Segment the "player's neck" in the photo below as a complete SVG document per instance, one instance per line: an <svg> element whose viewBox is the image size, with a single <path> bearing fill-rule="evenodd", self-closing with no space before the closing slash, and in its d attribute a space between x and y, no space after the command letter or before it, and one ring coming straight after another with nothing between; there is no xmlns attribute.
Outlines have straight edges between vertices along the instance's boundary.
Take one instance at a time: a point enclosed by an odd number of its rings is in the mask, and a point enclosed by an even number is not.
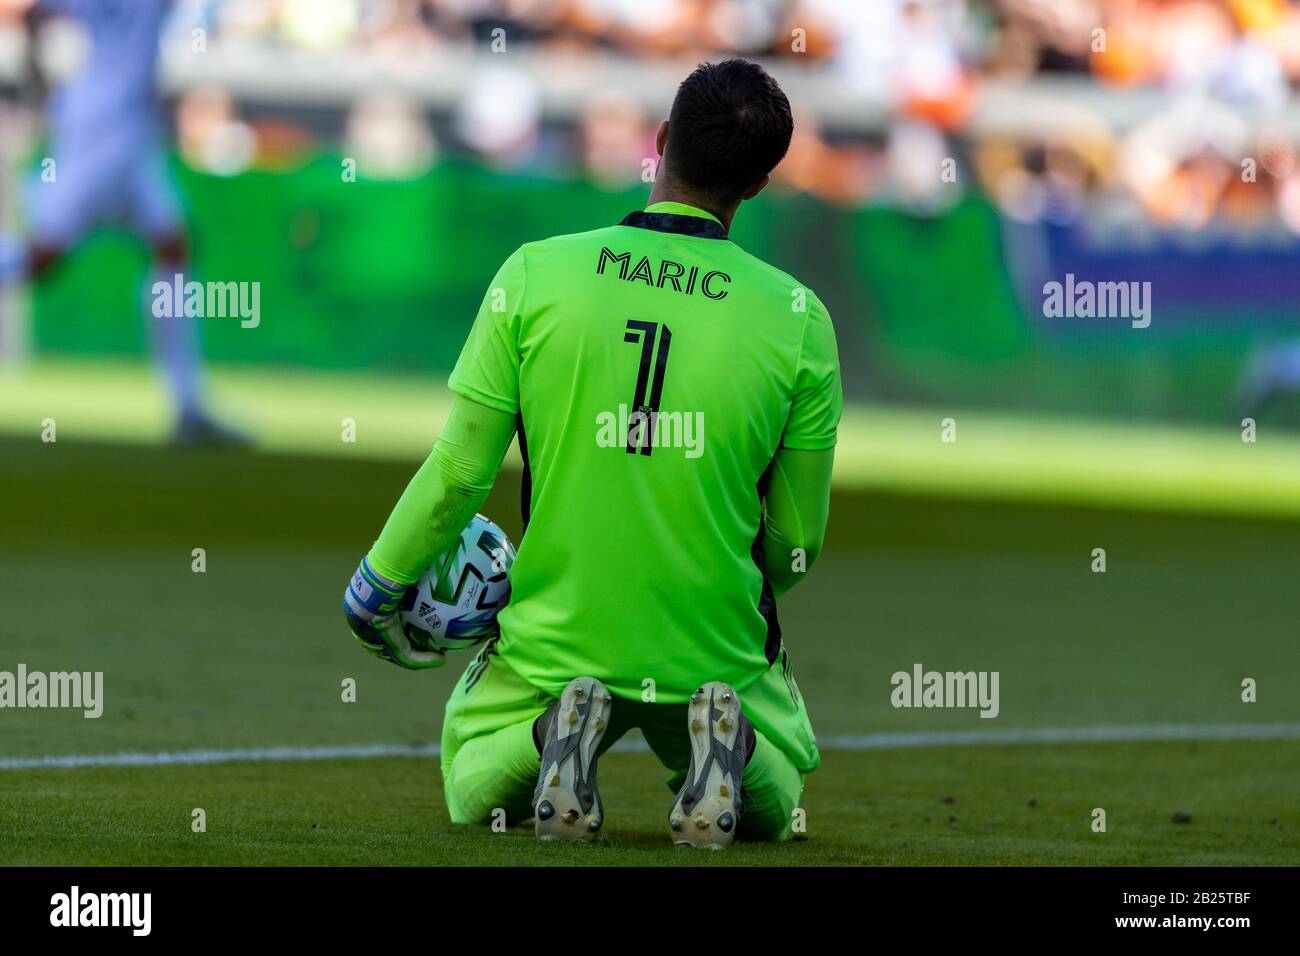
<svg viewBox="0 0 1300 956"><path fill-rule="evenodd" d="M715 201L703 199L693 195L670 184L660 181L655 183L648 200L647 205L663 202L675 202L701 209L714 215L722 224L729 233L733 218L739 205L739 200L726 206L719 206Z"/></svg>

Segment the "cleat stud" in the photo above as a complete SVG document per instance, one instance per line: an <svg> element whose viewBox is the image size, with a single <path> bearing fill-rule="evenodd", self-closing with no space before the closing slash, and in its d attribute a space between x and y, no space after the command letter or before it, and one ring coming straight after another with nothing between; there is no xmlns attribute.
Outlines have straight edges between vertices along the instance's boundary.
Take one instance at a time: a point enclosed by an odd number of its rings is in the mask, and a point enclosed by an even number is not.
<svg viewBox="0 0 1300 956"><path fill-rule="evenodd" d="M697 829L706 829L710 826L708 820L701 814L692 819Z"/></svg>
<svg viewBox="0 0 1300 956"><path fill-rule="evenodd" d="M581 697L585 695L585 689L580 685L575 688L574 692L574 696Z"/></svg>
<svg viewBox="0 0 1300 956"><path fill-rule="evenodd" d="M536 814L539 820L546 821L554 815L555 811L553 805L548 800L543 800L538 806L536 810Z"/></svg>
<svg viewBox="0 0 1300 956"><path fill-rule="evenodd" d="M551 779L547 785L554 788L561 786L561 780L560 776L557 772Z"/></svg>
<svg viewBox="0 0 1300 956"><path fill-rule="evenodd" d="M693 718L691 724L691 730L694 732L699 732L702 728L702 722L697 718Z"/></svg>
<svg viewBox="0 0 1300 956"><path fill-rule="evenodd" d="M568 719L567 722L572 725L577 723L579 719L578 714L575 709L574 711L569 711Z"/></svg>
<svg viewBox="0 0 1300 956"><path fill-rule="evenodd" d="M604 720L597 718L594 723L594 729L598 731L603 729L605 725Z"/></svg>
<svg viewBox="0 0 1300 956"><path fill-rule="evenodd" d="M578 819L579 815L577 810L571 808L564 813L562 818L566 823L571 825Z"/></svg>
<svg viewBox="0 0 1300 956"><path fill-rule="evenodd" d="M728 690L721 695L721 699L724 701L729 701L733 698L733 693Z"/></svg>
<svg viewBox="0 0 1300 956"><path fill-rule="evenodd" d="M675 817L670 820L670 828L675 831L680 831L682 827L682 821L680 817Z"/></svg>
<svg viewBox="0 0 1300 956"><path fill-rule="evenodd" d="M719 730L724 733L730 730L730 722L726 718L722 718L719 722Z"/></svg>
<svg viewBox="0 0 1300 956"><path fill-rule="evenodd" d="M730 833L734 825L734 819L731 813L725 812L717 819L717 827L724 833Z"/></svg>
<svg viewBox="0 0 1300 956"><path fill-rule="evenodd" d="M719 795L725 798L729 797L730 793L728 788L725 784L721 784L719 788Z"/></svg>
<svg viewBox="0 0 1300 956"><path fill-rule="evenodd" d="M588 830L593 833L597 832L601 827L603 821L598 818L588 821Z"/></svg>

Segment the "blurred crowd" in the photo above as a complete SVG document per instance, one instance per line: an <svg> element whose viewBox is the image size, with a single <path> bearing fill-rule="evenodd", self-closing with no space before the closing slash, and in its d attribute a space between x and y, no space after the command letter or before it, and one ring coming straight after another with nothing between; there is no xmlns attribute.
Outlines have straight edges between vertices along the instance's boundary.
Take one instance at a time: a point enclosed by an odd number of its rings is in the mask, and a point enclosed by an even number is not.
<svg viewBox="0 0 1300 956"><path fill-rule="evenodd" d="M1019 220L1068 222L1088 212L1178 229L1280 226L1300 234L1300 198L1295 101L1300 85L1300 0L179 0L170 35L182 42L200 28L210 49L284 50L292 56L349 56L417 76L447 50L524 51L551 57L550 70L562 74L576 58L682 63L734 53L764 58L780 79L807 75L810 89L829 89L879 107L859 124L821 121L816 103L795 100L796 138L775 187L841 204L893 203L921 214L943 211L974 187L993 197L1006 214ZM537 74L508 56L482 58L465 76L450 114L437 117L395 88L358 90L340 134L367 175L416 175L446 153L466 154L503 169L534 175L583 174L615 189L646 179L657 115L618 84L594 85L574 114L549 115ZM225 174L293 153L312 137L287 116L247 115L231 93L209 85L187 91L177 107L180 143L188 161ZM1037 85L1060 97L1059 121L1028 132L981 121L990 92ZM1126 123L1098 104L1141 94L1161 105Z"/></svg>
<svg viewBox="0 0 1300 956"><path fill-rule="evenodd" d="M1060 111L1071 119L1039 137L972 136L971 159L981 183L1005 212L1018 220L1072 222L1084 216L1105 217L1126 226L1146 223L1177 230L1198 230L1211 226L1230 231L1256 231L1274 226L1300 234L1300 174L1295 160L1300 133L1292 107L1300 71L1300 5L1279 0L1064 0L1060 3L1011 0L997 5L1004 16L994 49L982 65L983 74L1084 73L1114 97L1146 90L1158 93L1161 107L1132 126L1120 128L1094 107L1063 101Z"/></svg>
<svg viewBox="0 0 1300 956"><path fill-rule="evenodd" d="M941 94L954 75L1024 75L1039 71L1090 74L1107 83L1229 84L1234 94L1261 92L1276 81L1300 83L1300 6L1290 0L179 0L189 13L223 38L265 40L320 50L348 46L388 53L431 51L445 44L490 43L501 29L510 42L561 50L603 49L638 58L697 56L726 52L834 63L846 78L877 86L902 81L918 96Z"/></svg>

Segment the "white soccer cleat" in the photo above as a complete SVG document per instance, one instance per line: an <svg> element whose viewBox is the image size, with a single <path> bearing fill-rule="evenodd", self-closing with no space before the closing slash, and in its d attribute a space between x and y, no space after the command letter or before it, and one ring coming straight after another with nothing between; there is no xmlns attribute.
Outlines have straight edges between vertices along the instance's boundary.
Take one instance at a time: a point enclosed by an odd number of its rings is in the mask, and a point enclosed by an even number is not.
<svg viewBox="0 0 1300 956"><path fill-rule="evenodd" d="M728 684L709 681L693 694L688 706L688 729L692 754L687 776L669 815L669 825L675 845L719 850L729 847L734 840L742 809L741 792L744 767L753 742L753 728L742 714L739 696Z"/></svg>
<svg viewBox="0 0 1300 956"><path fill-rule="evenodd" d="M542 744L541 766L534 798L535 833L539 839L589 842L598 839L603 822L603 807L597 787L596 772L597 752L609 721L612 698L600 681L589 677L578 677L566 684L559 700L540 718L539 739Z"/></svg>

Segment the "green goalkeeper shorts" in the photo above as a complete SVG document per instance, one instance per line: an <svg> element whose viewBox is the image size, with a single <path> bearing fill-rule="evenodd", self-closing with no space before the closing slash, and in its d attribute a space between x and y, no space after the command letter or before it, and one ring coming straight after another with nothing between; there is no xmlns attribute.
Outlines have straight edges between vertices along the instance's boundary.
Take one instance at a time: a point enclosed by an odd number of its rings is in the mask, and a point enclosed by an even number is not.
<svg viewBox="0 0 1300 956"><path fill-rule="evenodd" d="M517 675L489 643L470 662L447 703L442 734L441 763L447 806L453 823L487 823L504 812L507 823L514 824L530 818L540 758L532 736L533 721L556 700ZM806 775L816 769L820 758L802 697L795 682L787 653L783 649L775 662L756 682L739 689L743 711L755 728L755 750L745 771L742 819L739 834L742 838L777 840L789 837ZM656 757L672 772L667 785L674 794L684 781L690 759L686 707L618 697L614 702L602 752L633 728L639 728ZM670 800L665 800L665 821Z"/></svg>

